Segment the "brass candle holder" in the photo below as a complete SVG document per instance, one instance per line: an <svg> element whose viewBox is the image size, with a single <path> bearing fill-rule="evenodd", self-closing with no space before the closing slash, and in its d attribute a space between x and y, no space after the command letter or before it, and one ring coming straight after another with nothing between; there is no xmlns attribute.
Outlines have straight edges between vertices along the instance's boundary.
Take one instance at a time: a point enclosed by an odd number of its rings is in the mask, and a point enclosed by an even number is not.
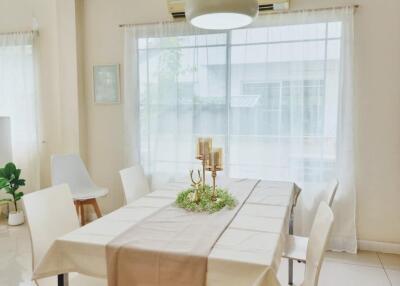
<svg viewBox="0 0 400 286"><path fill-rule="evenodd" d="M223 152L222 148L215 148L214 150L213 148L209 156L209 160L206 169L209 171L211 171L213 183L213 188L211 198L212 201L216 201L217 199L216 186L216 182L217 172L223 170Z"/></svg>
<svg viewBox="0 0 400 286"><path fill-rule="evenodd" d="M209 159L209 155L211 151L212 147L212 138L198 138L197 142L196 155L196 159L201 160L202 162L202 188L204 192L205 190L205 183L206 185L205 174L206 166Z"/></svg>
<svg viewBox="0 0 400 286"><path fill-rule="evenodd" d="M192 169L190 172L191 182L192 180L192 186L194 189L195 190L193 194L192 201L196 203L199 203L200 201L199 186L200 188L202 180L201 177L200 170L196 170L198 171L198 179L196 180L194 179L193 174L194 171Z"/></svg>

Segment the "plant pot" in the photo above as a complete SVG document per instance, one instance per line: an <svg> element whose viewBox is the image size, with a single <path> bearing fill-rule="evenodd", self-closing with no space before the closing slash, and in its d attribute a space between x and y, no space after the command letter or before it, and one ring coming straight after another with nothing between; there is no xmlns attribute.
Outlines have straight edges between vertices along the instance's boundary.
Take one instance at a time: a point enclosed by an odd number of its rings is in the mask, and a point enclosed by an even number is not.
<svg viewBox="0 0 400 286"><path fill-rule="evenodd" d="M16 211L14 211L9 213L8 221L8 225L13 226L15 226L20 225L24 223L24 215L23 211L14 212Z"/></svg>

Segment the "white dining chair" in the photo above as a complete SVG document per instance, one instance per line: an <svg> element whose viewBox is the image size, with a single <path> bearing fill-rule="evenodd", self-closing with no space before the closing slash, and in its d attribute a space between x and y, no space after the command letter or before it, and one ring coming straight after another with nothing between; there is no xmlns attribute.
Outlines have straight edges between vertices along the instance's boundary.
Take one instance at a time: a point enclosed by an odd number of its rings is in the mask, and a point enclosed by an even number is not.
<svg viewBox="0 0 400 286"><path fill-rule="evenodd" d="M297 206L298 200L302 191L303 190L296 185L295 186L295 191L289 216L289 231L288 229L289 235L293 235L294 233L294 214L296 206ZM289 259L288 262L289 283L290 284L292 284L293 278L293 260Z"/></svg>
<svg viewBox="0 0 400 286"><path fill-rule="evenodd" d="M329 206L330 207L332 207L335 198L339 185L339 180L335 179L328 183L325 193L325 197L321 200L326 202ZM294 209L297 204L297 202L300 192L299 192L295 198L290 214L289 223L289 235L293 235L294 225ZM293 285L293 261L292 259L288 259L288 277L289 285ZM308 238L304 237L303 238L303 245L306 245L308 241Z"/></svg>
<svg viewBox="0 0 400 286"><path fill-rule="evenodd" d="M335 197L339 186L339 182L337 179L333 179L328 185L327 190L326 200L324 200L328 203L329 207L332 207L334 200Z"/></svg>
<svg viewBox="0 0 400 286"><path fill-rule="evenodd" d="M327 203L323 201L319 205L311 230L309 238L292 235L288 237L283 257L294 260L306 263L305 276L302 286L317 286L320 272L325 251L334 219L334 216L332 211Z"/></svg>
<svg viewBox="0 0 400 286"><path fill-rule="evenodd" d="M128 204L137 199L149 193L150 192L150 188L142 167L140 165L136 165L122 170L121 169L120 174L123 187L125 200L125 203Z"/></svg>
<svg viewBox="0 0 400 286"><path fill-rule="evenodd" d="M51 159L51 165L52 185L67 184L70 188L78 216L80 215L81 225L85 224L85 212L84 205L91 205L94 209L97 217L101 217L101 212L96 199L107 195L109 191L105 188L102 188L95 185L90 176L81 158L76 154L67 154L65 155L53 155Z"/></svg>
<svg viewBox="0 0 400 286"><path fill-rule="evenodd" d="M25 195L22 200L23 205L30 233L33 263L32 264L34 270L43 258L54 241L59 237L79 228L79 221L74 208L73 199L70 191L67 185L63 185L55 186ZM70 286L80 285L81 286L107 285L105 280L99 279L77 274L70 274ZM38 286L57 285L57 277L51 277L37 280L35 282Z"/></svg>

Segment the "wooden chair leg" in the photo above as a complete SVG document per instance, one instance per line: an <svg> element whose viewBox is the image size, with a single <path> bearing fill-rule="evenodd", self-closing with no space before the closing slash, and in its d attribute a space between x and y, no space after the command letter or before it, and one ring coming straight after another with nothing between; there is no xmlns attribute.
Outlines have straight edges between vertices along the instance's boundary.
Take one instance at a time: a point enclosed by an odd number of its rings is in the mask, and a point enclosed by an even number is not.
<svg viewBox="0 0 400 286"><path fill-rule="evenodd" d="M79 210L80 202L78 201L74 201L74 203L78 217L79 217Z"/></svg>
<svg viewBox="0 0 400 286"><path fill-rule="evenodd" d="M80 208L81 222L81 226L84 226L85 224L85 217L84 208L84 204L82 201L80 204Z"/></svg>
<svg viewBox="0 0 400 286"><path fill-rule="evenodd" d="M102 217L102 215L96 199L93 199L91 202L92 205L98 218Z"/></svg>

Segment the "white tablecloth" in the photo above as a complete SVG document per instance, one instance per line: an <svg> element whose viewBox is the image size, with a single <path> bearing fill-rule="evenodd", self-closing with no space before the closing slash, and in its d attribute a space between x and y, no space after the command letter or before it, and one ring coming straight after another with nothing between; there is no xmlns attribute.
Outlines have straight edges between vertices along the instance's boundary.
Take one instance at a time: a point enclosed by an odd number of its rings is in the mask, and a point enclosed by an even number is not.
<svg viewBox="0 0 400 286"><path fill-rule="evenodd" d="M296 188L294 183L261 181L232 222L216 243L208 258L207 286L236 285L263 285L255 282L263 276L275 276L279 265L286 234L290 208ZM144 197L56 240L50 248L47 254L34 272L33 277L35 279L71 272L78 272L89 276L106 277L106 244L141 220L152 214L175 200L176 194L188 185L183 183L174 183L155 191Z"/></svg>

